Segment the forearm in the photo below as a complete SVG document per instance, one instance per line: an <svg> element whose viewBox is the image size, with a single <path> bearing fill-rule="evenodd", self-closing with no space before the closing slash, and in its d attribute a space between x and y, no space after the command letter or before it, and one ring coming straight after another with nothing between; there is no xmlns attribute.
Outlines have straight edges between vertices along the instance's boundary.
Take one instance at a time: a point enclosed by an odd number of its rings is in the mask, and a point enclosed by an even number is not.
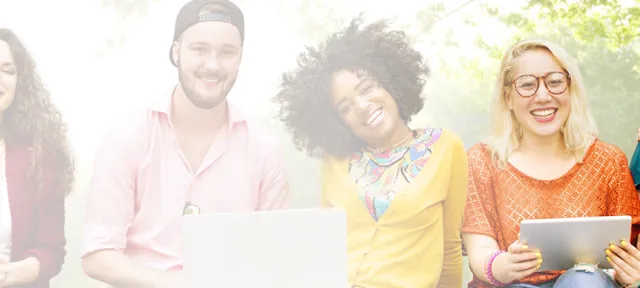
<svg viewBox="0 0 640 288"><path fill-rule="evenodd" d="M83 268L86 274L90 277L108 284L115 287L122 288L153 288L157 286L156 283L159 283L166 273L141 267L125 255L119 252L111 250L101 250L93 253L83 258Z"/></svg>
<svg viewBox="0 0 640 288"><path fill-rule="evenodd" d="M39 275L40 271L40 264L39 260L33 257L30 257L20 261L9 263L6 267L6 279L0 287L10 287L26 285L35 282Z"/></svg>
<svg viewBox="0 0 640 288"><path fill-rule="evenodd" d="M489 280L486 275L487 274L485 270L486 266L486 262L489 258L495 251L495 250L487 248L475 248L473 252L468 251L469 257L469 261L471 269L474 275L482 281L489 282ZM506 267L506 262L508 255L507 253L503 253L495 258L492 264L492 274L494 278L500 282L504 283L508 283L513 281L508 274Z"/></svg>
<svg viewBox="0 0 640 288"><path fill-rule="evenodd" d="M483 281L488 282L485 271L486 261L494 251L488 248L473 248L467 246L467 252L470 269L471 269L473 274L478 278Z"/></svg>

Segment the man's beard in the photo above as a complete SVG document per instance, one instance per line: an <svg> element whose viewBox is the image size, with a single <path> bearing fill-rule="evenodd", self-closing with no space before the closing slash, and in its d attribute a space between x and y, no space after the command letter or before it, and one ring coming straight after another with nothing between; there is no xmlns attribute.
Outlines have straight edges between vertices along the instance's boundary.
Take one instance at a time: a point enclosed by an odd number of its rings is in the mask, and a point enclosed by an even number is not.
<svg viewBox="0 0 640 288"><path fill-rule="evenodd" d="M196 86L197 76L194 74L190 74L194 76L190 78L188 73L182 71L179 67L179 80L182 88L187 98L197 107L201 109L207 110L212 109L224 102L227 96L235 81L231 82L227 87L223 86L223 90L220 91L220 94L213 98L206 98L196 91L195 86ZM225 83L221 80L217 85L222 85Z"/></svg>

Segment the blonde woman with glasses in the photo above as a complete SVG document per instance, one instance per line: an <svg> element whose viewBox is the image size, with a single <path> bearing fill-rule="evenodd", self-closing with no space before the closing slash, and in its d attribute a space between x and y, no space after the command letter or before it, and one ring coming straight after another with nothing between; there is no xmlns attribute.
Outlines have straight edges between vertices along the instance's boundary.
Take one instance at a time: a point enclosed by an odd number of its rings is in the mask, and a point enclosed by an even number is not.
<svg viewBox="0 0 640 288"><path fill-rule="evenodd" d="M469 190L462 235L474 277L468 287L615 287L619 284L631 284L639 279L640 263L634 255L640 254L635 247L640 226L640 201L634 187L625 155L619 148L598 139L596 126L588 108L584 82L576 63L562 47L547 41L531 39L519 42L509 49L502 60L498 82L491 109L493 132L488 141L476 145L469 150ZM614 279L597 267L581 267L565 271L537 272L545 256L518 242L519 222L529 219L582 217L584 216L631 215L634 221L631 243L622 242L605 248L615 269Z"/></svg>

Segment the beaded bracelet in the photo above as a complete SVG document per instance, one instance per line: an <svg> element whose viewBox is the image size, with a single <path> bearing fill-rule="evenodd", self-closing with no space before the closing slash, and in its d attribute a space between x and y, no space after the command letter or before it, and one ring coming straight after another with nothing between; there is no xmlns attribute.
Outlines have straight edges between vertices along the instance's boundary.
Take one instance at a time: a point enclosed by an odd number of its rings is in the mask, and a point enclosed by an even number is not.
<svg viewBox="0 0 640 288"><path fill-rule="evenodd" d="M488 259L485 266L485 275L489 282L491 284L496 287L502 287L506 286L507 283L503 283L497 280L493 275L492 269L492 265L495 259L498 256L502 254L507 252L502 250L498 250L494 252L493 252Z"/></svg>

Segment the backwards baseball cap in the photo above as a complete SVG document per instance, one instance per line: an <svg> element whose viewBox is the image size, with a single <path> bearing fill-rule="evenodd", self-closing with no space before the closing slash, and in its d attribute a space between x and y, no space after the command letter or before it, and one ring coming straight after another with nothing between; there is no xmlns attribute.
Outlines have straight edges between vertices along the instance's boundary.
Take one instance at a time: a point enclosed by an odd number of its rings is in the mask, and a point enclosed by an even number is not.
<svg viewBox="0 0 640 288"><path fill-rule="evenodd" d="M173 39L174 42L178 40L182 34L190 27L200 22L213 21L225 22L235 26L238 30L241 36L241 41L244 42L244 17L242 12L237 5L228 0L192 0L184 5L179 12L176 20ZM225 8L225 11L201 14L202 8L209 4L216 4ZM172 49L170 46L169 56L171 63L175 66L177 66L173 57Z"/></svg>

